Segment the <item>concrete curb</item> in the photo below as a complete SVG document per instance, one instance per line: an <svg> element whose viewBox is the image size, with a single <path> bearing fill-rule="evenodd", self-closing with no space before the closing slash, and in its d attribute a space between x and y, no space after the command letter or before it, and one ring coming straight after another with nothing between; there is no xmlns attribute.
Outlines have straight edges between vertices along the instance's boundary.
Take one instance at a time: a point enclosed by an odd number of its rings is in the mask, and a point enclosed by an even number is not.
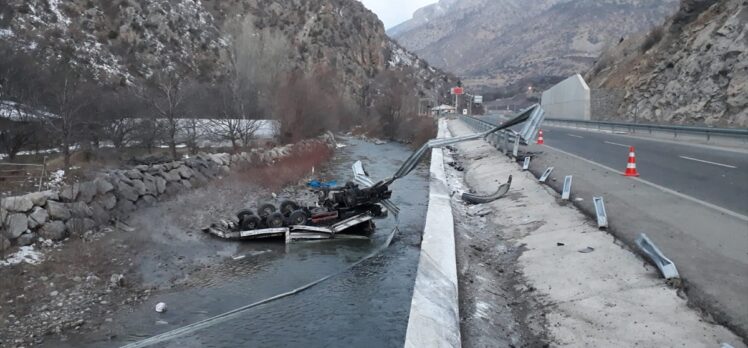
<svg viewBox="0 0 748 348"><path fill-rule="evenodd" d="M461 347L456 258L453 217L448 186L447 186L442 149L432 149L430 172L430 186L429 201L419 261L405 342L405 347ZM438 138L451 137L445 120L440 120Z"/></svg>

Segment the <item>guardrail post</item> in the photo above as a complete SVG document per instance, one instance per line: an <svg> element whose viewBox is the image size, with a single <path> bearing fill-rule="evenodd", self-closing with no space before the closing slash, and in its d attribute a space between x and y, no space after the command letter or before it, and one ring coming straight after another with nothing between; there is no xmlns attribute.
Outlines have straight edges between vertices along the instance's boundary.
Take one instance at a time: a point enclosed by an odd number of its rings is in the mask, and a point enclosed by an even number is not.
<svg viewBox="0 0 748 348"><path fill-rule="evenodd" d="M659 269L666 280L670 280L679 278L679 274L674 263L664 255L654 243L642 232L635 242L639 247L653 262Z"/></svg>
<svg viewBox="0 0 748 348"><path fill-rule="evenodd" d="M550 167L546 169L546 170L540 178L539 180L541 183L545 183L548 178L554 169L554 167Z"/></svg>
<svg viewBox="0 0 748 348"><path fill-rule="evenodd" d="M572 175L569 175L565 177L564 184L562 192L562 199L565 200L569 200L570 198L570 194L572 183L572 179L573 179Z"/></svg>
<svg viewBox="0 0 748 348"><path fill-rule="evenodd" d="M603 229L608 227L607 214L605 208L603 197L593 197L593 202L595 207L598 227L599 229Z"/></svg>

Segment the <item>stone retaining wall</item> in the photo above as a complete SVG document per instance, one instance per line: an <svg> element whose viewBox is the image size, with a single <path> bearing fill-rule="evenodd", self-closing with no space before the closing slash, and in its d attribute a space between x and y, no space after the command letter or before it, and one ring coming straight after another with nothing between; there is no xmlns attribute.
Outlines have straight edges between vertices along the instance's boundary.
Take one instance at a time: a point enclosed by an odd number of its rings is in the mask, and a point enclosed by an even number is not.
<svg viewBox="0 0 748 348"><path fill-rule="evenodd" d="M255 150L232 155L226 153L214 154L201 154L187 159L152 165L140 165L130 169L116 170L101 173L93 180L65 186L58 190L31 193L23 196L3 198L0 202L0 252L14 245L24 246L32 244L40 238L59 241L73 234L79 234L109 223L114 219L121 218L138 209L152 205L162 197L175 194L183 190L202 185L229 173L233 167L244 166L254 164L265 165L287 156L294 152L321 143L334 148L334 137L329 133L317 139L306 140L298 143L265 150Z"/></svg>

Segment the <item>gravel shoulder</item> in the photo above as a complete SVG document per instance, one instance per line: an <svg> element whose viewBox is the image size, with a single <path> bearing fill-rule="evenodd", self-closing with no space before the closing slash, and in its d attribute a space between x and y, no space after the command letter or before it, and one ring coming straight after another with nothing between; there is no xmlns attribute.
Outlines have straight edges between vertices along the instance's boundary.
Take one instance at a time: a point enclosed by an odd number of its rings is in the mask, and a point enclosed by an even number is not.
<svg viewBox="0 0 748 348"><path fill-rule="evenodd" d="M456 214L466 216L458 227L458 262L463 323L463 339L467 346L507 345L528 346L550 345L555 346L668 346L713 347L727 342L735 347L746 347L739 337L688 306L683 294L667 286L656 269L628 249L608 233L599 231L592 222L572 205L559 199L555 191L539 184L530 172L520 172L518 165L500 154L484 141L475 141L455 146L463 168L466 186L481 194L490 193L511 174L514 178L510 194L492 203L461 208L459 200L453 198ZM455 136L472 133L461 121L452 121L449 126ZM514 274L514 278L502 279L498 270ZM512 328L510 322L513 318L518 328ZM503 289L503 292L488 293L493 289ZM452 191L466 190L456 185ZM521 304L513 309L512 302Z"/></svg>

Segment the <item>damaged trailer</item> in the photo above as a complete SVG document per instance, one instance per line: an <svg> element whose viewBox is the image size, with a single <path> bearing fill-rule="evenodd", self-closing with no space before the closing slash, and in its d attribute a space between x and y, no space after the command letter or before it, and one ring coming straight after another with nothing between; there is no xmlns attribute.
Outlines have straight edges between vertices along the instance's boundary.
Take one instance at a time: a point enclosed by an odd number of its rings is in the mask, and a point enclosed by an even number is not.
<svg viewBox="0 0 748 348"><path fill-rule="evenodd" d="M409 174L417 165L430 149L487 137L492 134L527 121L534 128L538 128L540 121L533 119L543 114L540 106L536 104L518 113L515 117L501 125L483 132L465 136L430 140L413 153L391 177L375 182L370 178L361 161L356 161L352 166L354 181L338 187L319 187L311 189L317 198L314 205L304 206L293 201L284 201L277 207L268 203L260 205L256 212L246 209L239 211L234 218L220 221L203 229L204 232L220 238L232 240L281 239L287 243L306 240L319 240L361 238L367 238L375 229L374 219L383 218L390 214L397 217L400 210L391 200L392 192L389 187L393 182ZM508 184L502 185L496 195L501 196L507 192L511 181L511 177ZM478 201L492 197L476 197Z"/></svg>

